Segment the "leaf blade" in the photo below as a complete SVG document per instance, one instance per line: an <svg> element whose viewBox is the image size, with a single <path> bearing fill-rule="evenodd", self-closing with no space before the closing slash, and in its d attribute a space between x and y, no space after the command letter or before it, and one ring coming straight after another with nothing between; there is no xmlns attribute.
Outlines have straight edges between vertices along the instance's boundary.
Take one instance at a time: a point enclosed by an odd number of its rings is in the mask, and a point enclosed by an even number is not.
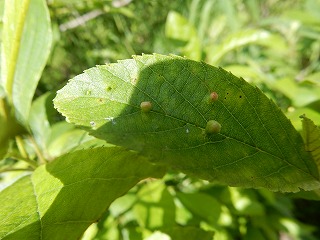
<svg viewBox="0 0 320 240"><path fill-rule="evenodd" d="M33 96L42 71L45 65L50 52L52 36L49 13L45 0L26 0L22 1L5 1L5 8L3 32L9 32L3 36L1 56L2 71L1 82L5 89L7 97L14 107L16 116L21 123L26 126Z"/></svg>
<svg viewBox="0 0 320 240"><path fill-rule="evenodd" d="M302 124L303 130L302 128L302 133L303 139L304 137L306 151L310 152L313 157L313 158L317 165L319 173L320 171L320 130L319 126L315 125L313 121L305 116L306 115L303 115L299 117L303 118L302 119Z"/></svg>
<svg viewBox="0 0 320 240"><path fill-rule="evenodd" d="M0 237L6 239L11 239L17 236L27 236L22 239L61 239L61 236L68 236L68 239L78 239L88 226L99 219L103 212L107 209L111 202L128 191L132 187L140 180L149 177L160 177L163 173L163 169L149 163L143 158L132 152L119 148L111 147L113 148L99 148L82 150L62 156L49 164L39 167L31 176L27 176L1 192L0 197L2 204L1 208ZM13 201L5 201L9 198L13 199ZM19 192L19 198L17 198L17 192ZM30 218L24 216L31 216Z"/></svg>
<svg viewBox="0 0 320 240"><path fill-rule="evenodd" d="M304 151L301 137L277 106L258 89L222 69L176 56L166 56L155 54L151 55L136 56L131 60L120 61L116 64L93 68L78 76L59 92L54 100L56 108L72 122L84 128L93 135L114 144L121 145L140 152L159 164L164 164L204 179L225 183L232 186L253 187L263 187L277 191L297 191L301 188L310 189L319 187L319 176L309 154ZM205 134L205 128L209 120L215 120L222 126L219 134ZM147 113L140 112L140 103L149 100L152 104L152 110ZM208 101L213 91L218 93L219 97L213 104Z"/></svg>

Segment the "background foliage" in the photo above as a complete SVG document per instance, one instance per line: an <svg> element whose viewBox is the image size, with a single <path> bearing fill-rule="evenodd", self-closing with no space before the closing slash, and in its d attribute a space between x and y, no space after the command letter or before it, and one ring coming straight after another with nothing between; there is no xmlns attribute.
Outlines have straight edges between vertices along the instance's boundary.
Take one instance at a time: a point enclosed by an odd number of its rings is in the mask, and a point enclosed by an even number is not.
<svg viewBox="0 0 320 240"><path fill-rule="evenodd" d="M115 1L84 0L70 1L52 0L47 2L50 13L53 36L50 56L39 82L31 109L29 119L31 131L19 130L20 135L7 143L6 154L0 163L2 171L1 178L3 187L11 183L15 179L33 169L32 164L36 165L42 161L51 161L64 153L105 144L68 124L53 110L52 99L57 89L66 84L67 80L87 69L98 64L129 58L134 54L149 53L174 53L222 67L256 85L275 101L285 114L290 118L296 129L301 130L300 114L305 114L319 124L320 120L320 66L319 62L320 50L320 0L266 0L244 0L230 1L209 0ZM278 194L263 190L244 189L219 186L173 172L159 180L149 179L135 186L125 195L114 202L98 223L92 224L82 239L164 239L169 236L173 239L196 239L200 236L204 239L211 239L214 232L215 239L316 239L320 237L318 214L320 210L319 193L313 192L303 196ZM6 172L18 168L27 171Z"/></svg>

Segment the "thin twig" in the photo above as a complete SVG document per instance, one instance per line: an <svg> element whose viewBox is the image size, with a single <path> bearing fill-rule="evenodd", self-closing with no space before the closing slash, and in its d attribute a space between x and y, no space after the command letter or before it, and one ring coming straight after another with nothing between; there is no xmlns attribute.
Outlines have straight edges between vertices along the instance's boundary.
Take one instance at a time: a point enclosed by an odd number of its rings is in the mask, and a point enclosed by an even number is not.
<svg viewBox="0 0 320 240"><path fill-rule="evenodd" d="M85 25L86 22L95 18L103 14L104 12L101 10L94 10L92 11L87 13L83 15L65 23L61 24L59 27L60 31L64 32L65 31L69 29L72 29L82 25Z"/></svg>
<svg viewBox="0 0 320 240"><path fill-rule="evenodd" d="M29 138L32 143L36 154L38 158L40 163L42 164L46 164L47 162L45 158L43 156L37 144L32 136L29 136Z"/></svg>
<svg viewBox="0 0 320 240"><path fill-rule="evenodd" d="M8 172L13 171L32 171L35 169L29 168L15 168L7 167L9 168L1 169L0 168L0 173Z"/></svg>
<svg viewBox="0 0 320 240"><path fill-rule="evenodd" d="M17 145L18 149L20 153L23 158L28 159L28 155L26 150L25 149L23 141L21 137L20 136L16 136L15 138Z"/></svg>

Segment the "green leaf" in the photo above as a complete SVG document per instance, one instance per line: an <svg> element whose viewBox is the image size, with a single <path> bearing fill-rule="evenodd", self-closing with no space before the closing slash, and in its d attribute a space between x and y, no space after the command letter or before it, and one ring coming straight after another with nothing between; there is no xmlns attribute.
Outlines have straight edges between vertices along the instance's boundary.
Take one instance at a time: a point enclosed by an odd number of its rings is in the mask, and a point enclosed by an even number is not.
<svg viewBox="0 0 320 240"><path fill-rule="evenodd" d="M200 240L198 239L205 240L212 240L213 238L214 233L205 231L200 228L189 226L184 227L178 226L168 229L165 229L164 232L168 234L171 238L171 239L178 240L186 240L184 239L193 240Z"/></svg>
<svg viewBox="0 0 320 240"><path fill-rule="evenodd" d="M53 111L52 100L54 96L48 92L48 93L44 94L38 98L34 101L33 102L31 107L30 112L28 123L30 127L30 129L37 144L41 150L46 156L47 153L47 145L49 137L51 133L51 128L49 120L50 110Z"/></svg>
<svg viewBox="0 0 320 240"><path fill-rule="evenodd" d="M65 153L77 150L99 146L106 145L105 141L98 139L88 135L88 133L80 129L76 129L75 126L66 122L62 121L51 125L50 121L56 113L56 110L54 109L52 104L53 94L47 93L41 96L33 101L30 111L29 120L29 126L37 145L41 150L41 152L47 160L51 160Z"/></svg>
<svg viewBox="0 0 320 240"><path fill-rule="evenodd" d="M201 58L201 45L200 40L197 34L196 30L192 24L188 22L188 20L178 13L173 11L170 11L167 18L165 30L166 34L167 37L173 39L188 42L185 46L181 48L181 52L188 57L195 60L200 60Z"/></svg>
<svg viewBox="0 0 320 240"><path fill-rule="evenodd" d="M316 85L305 82L300 83L289 77L286 77L275 82L274 87L277 90L281 92L287 96L292 100L294 106L301 107L305 106L320 99L320 88L315 86Z"/></svg>
<svg viewBox="0 0 320 240"><path fill-rule="evenodd" d="M303 125L302 135L304 139L305 143L305 148L307 152L310 152L313 157L313 158L317 165L319 173L320 171L320 130L319 126L315 125L313 121L304 115L301 116L302 120L302 127Z"/></svg>
<svg viewBox="0 0 320 240"><path fill-rule="evenodd" d="M6 102L5 103L4 99L0 99L0 125L2 129L1 128L0 135L0 159L2 159L6 153L9 145L8 132L9 129L7 128L8 124L8 116L9 114L7 110L8 110Z"/></svg>
<svg viewBox="0 0 320 240"><path fill-rule="evenodd" d="M320 121L320 111L316 111L312 109L305 107L301 107L303 108L294 108L293 111L289 111L286 115L291 121L294 127L299 131L303 130L302 129L301 119L299 118L300 116L305 114L307 116L311 119L316 119Z"/></svg>
<svg viewBox="0 0 320 240"><path fill-rule="evenodd" d="M88 133L83 130L75 128L75 126L70 124L66 122L60 122L53 124L51 129L51 133L48 139L47 147L49 160L54 158L66 153L69 152L86 148L90 148L100 146L104 146L108 145L105 141L98 139L88 135Z"/></svg>
<svg viewBox="0 0 320 240"><path fill-rule="evenodd" d="M185 207L195 214L205 219L210 223L216 226L218 225L218 221L221 213L221 204L214 198L209 195L202 193L198 192L196 193L177 193L178 198Z"/></svg>
<svg viewBox="0 0 320 240"><path fill-rule="evenodd" d="M22 128L17 122L13 115L11 110L12 110L5 99L0 99L0 129L1 127L0 134L0 161L6 154L9 146L9 142L11 138L12 138L17 134L24 132Z"/></svg>
<svg viewBox="0 0 320 240"><path fill-rule="evenodd" d="M229 35L229 37L225 39L222 43L218 44L210 45L208 48L208 54L207 58L209 63L211 64L215 64L219 63L219 62L224 55L231 51L249 44L256 43L265 44L263 43L272 37L272 35L268 31L252 29L248 29L250 30L242 30L239 32L234 33Z"/></svg>
<svg viewBox="0 0 320 240"><path fill-rule="evenodd" d="M232 186L253 187L263 187L277 191L299 191L299 189L311 190L319 187L319 174L310 154L305 151L302 138L277 106L258 89L220 68L213 67L202 62L198 62L175 56L155 55L136 56L131 60L124 60L114 64L92 68L77 76L58 92L54 100L55 106L70 122L82 127L98 138L104 139L113 144L120 145L140 152L159 164L164 164L201 178L224 183ZM216 120L221 126L220 133L208 133L205 129L209 120ZM141 112L140 103L150 101L152 105L150 112ZM219 96L217 101L210 101L210 95L214 91Z"/></svg>
<svg viewBox="0 0 320 240"><path fill-rule="evenodd" d="M133 210L135 213L136 218L140 226L149 229L157 229L167 227L171 227L175 225L175 207L174 203L173 198L162 181L155 181L147 184L140 189L137 195L138 197L138 202L134 205Z"/></svg>
<svg viewBox="0 0 320 240"><path fill-rule="evenodd" d="M98 220L102 214L109 206L111 202L125 193L142 179L149 177L159 177L164 173L162 169L149 163L143 158L134 153L118 148L94 148L96 149L83 150L65 155L46 165L41 166L31 175L22 178L9 187L3 190L0 194L1 207L0 212L0 239L62 239L68 235L68 239L78 239L90 224Z"/></svg>
<svg viewBox="0 0 320 240"><path fill-rule="evenodd" d="M20 122L27 126L27 120L33 96L42 71L45 65L50 52L52 37L49 13L45 0L6 0L5 4L3 32L7 33L2 35L1 56L1 83L5 90L7 97L14 107L16 116Z"/></svg>
<svg viewBox="0 0 320 240"><path fill-rule="evenodd" d="M231 188L230 187L231 199L234 207L238 214L243 214L247 216L261 216L265 214L265 210L263 204L261 204L261 202L257 200L257 197L255 193L251 189Z"/></svg>
<svg viewBox="0 0 320 240"><path fill-rule="evenodd" d="M266 240L269 238L266 238L264 234L259 228L253 227L249 225L249 228L248 226L247 231L244 237L242 238L245 240L253 240L255 239Z"/></svg>

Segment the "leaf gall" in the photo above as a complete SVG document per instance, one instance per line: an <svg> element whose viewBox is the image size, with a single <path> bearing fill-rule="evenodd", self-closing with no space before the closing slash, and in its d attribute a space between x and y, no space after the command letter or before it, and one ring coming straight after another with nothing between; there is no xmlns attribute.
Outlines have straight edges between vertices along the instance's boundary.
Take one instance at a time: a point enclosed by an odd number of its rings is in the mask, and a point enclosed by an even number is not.
<svg viewBox="0 0 320 240"><path fill-rule="evenodd" d="M209 120L207 123L205 130L206 133L211 134L215 133L219 133L221 129L221 127L220 123L214 120Z"/></svg>
<svg viewBox="0 0 320 240"><path fill-rule="evenodd" d="M141 111L147 113L145 112L150 112L152 108L152 103L149 101L144 101L146 102L141 102L140 106L141 110Z"/></svg>
<svg viewBox="0 0 320 240"><path fill-rule="evenodd" d="M216 92L212 92L211 94L210 92L210 101L213 102L217 101L218 99L218 94Z"/></svg>

